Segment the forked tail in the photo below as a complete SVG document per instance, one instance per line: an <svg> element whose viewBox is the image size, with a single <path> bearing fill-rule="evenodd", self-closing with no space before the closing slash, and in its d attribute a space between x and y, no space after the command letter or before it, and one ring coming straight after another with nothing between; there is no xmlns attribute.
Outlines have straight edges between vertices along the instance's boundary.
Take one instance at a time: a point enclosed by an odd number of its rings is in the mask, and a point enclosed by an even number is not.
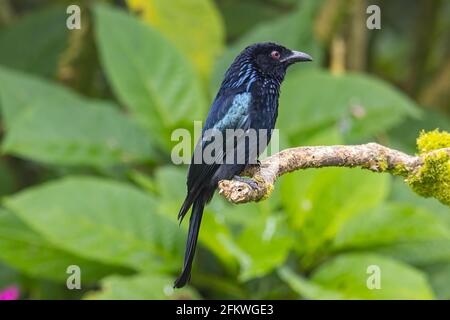
<svg viewBox="0 0 450 320"><path fill-rule="evenodd" d="M188 235L186 246L184 262L182 271L180 275L174 284L174 288L180 288L186 285L190 278L192 264L195 253L199 231L205 204L201 196L194 201L191 215L190 219Z"/></svg>

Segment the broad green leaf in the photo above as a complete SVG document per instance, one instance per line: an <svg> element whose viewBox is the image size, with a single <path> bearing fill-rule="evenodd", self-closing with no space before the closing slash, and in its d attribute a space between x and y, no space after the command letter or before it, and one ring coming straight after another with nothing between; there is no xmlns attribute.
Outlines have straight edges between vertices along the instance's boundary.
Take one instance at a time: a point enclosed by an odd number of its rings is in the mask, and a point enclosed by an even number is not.
<svg viewBox="0 0 450 320"><path fill-rule="evenodd" d="M368 254L349 254L345 255L341 255L321 265L312 275L310 279L313 283L319 285L328 290L337 291L341 293L345 299L433 299L434 296L426 277L422 272L396 260L378 255ZM380 289L373 288L369 288L368 283L373 284L370 277L375 276L374 272L367 268L370 266L375 266L379 268L380 274Z"/></svg>
<svg viewBox="0 0 450 320"><path fill-rule="evenodd" d="M93 282L98 280L111 273L126 272L126 269L120 269L73 255L55 247L26 225L22 221L12 214L4 210L0 209L0 260L10 266L34 277L43 278L65 282L68 276L67 271L68 266L75 265L80 267L82 280L84 282Z"/></svg>
<svg viewBox="0 0 450 320"><path fill-rule="evenodd" d="M147 161L155 157L149 136L128 118L111 105L103 103L98 103L82 108L68 105L64 107L49 105L36 105L29 109L11 126L3 143L2 151L6 153L35 160L41 162L57 165L79 165L99 167L106 167L122 163L126 164Z"/></svg>
<svg viewBox="0 0 450 320"><path fill-rule="evenodd" d="M230 204L221 196L218 193L213 199L208 207L212 211L217 215L219 220L224 220L226 224L230 226L230 228L245 228L251 226L259 219L264 220L271 212L276 210L278 203L276 198L270 198L274 201L262 201L258 203L253 202L239 205Z"/></svg>
<svg viewBox="0 0 450 320"><path fill-rule="evenodd" d="M302 64L299 68L314 68L320 65L322 54L321 48L315 40L313 28L314 20L322 1L303 1L297 10L293 13L265 23L260 24L252 30L247 33L226 50L215 66L211 86L211 91L215 93L221 82L224 74L226 70L240 51L249 45L259 42L275 42L294 50L303 51L311 55L314 59L314 63ZM291 68L298 68L296 66Z"/></svg>
<svg viewBox="0 0 450 320"><path fill-rule="evenodd" d="M278 274L280 278L290 286L292 290L293 290L303 297L309 299L323 299L334 300L343 299L346 297L338 291L330 290L323 287L310 281L301 275L296 273L288 267L282 267L278 269Z"/></svg>
<svg viewBox="0 0 450 320"><path fill-rule="evenodd" d="M425 271L429 278L430 284L431 284L438 299L443 299L450 300L450 259L449 261L427 267L426 266Z"/></svg>
<svg viewBox="0 0 450 320"><path fill-rule="evenodd" d="M6 28L0 31L0 64L16 69L44 76L53 76L56 72L60 55L63 51L66 45L69 31L66 27L66 23L67 15L63 6L54 6L27 15Z"/></svg>
<svg viewBox="0 0 450 320"><path fill-rule="evenodd" d="M198 299L199 295L192 289L188 288L176 289L176 290L172 288L174 280L173 278L155 273L156 274L140 274L133 276L122 277L120 276L110 276L101 281L101 289L100 291L88 293L85 299L100 300L149 300L153 299L164 300L168 299L173 300L185 299L189 300L194 299Z"/></svg>
<svg viewBox="0 0 450 320"><path fill-rule="evenodd" d="M413 207L422 209L444 221L447 226L450 227L450 216L448 207L437 200L433 198L424 198L419 196L404 182L402 178L397 177L393 179L392 187L392 191L390 194L389 200L407 205L408 204Z"/></svg>
<svg viewBox="0 0 450 320"><path fill-rule="evenodd" d="M273 215L262 221L254 220L254 224L245 228L236 240L236 244L239 248L240 253L238 256L241 266L240 275L240 279L244 281L263 276L269 273L279 266L283 264L287 257L293 244L293 236L287 232L284 219L283 221L280 216Z"/></svg>
<svg viewBox="0 0 450 320"><path fill-rule="evenodd" d="M311 281L328 289L339 291L348 299L433 299L433 294L425 276L422 272L398 261L377 255L367 254L349 254L339 256L319 267L312 275L310 279ZM369 266L375 266L379 267L381 280L381 289L369 289L368 285L368 279L373 273L367 271Z"/></svg>
<svg viewBox="0 0 450 320"><path fill-rule="evenodd" d="M0 79L8 84L0 89L0 95L7 125L7 134L2 146L3 152L55 165L82 165L98 167L107 167L115 164L147 161L156 157L152 146L151 137L128 117L122 113L113 105L104 102L88 100L77 96L62 88L39 79L4 69L0 69Z"/></svg>
<svg viewBox="0 0 450 320"><path fill-rule="evenodd" d="M4 288L14 284L17 284L20 280L20 278L19 273L11 268L0 262L0 288Z"/></svg>
<svg viewBox="0 0 450 320"><path fill-rule="evenodd" d="M17 187L16 173L10 165L9 163L0 158L0 196L1 196L14 192L14 191Z"/></svg>
<svg viewBox="0 0 450 320"><path fill-rule="evenodd" d="M375 207L385 199L389 188L389 175L377 174L359 169L335 168L324 168L319 170L307 170L292 173L282 178L281 185L281 199L289 218L289 225L298 233L297 248L300 252L314 254L318 251L318 248L325 245L332 240L345 222L359 213Z"/></svg>
<svg viewBox="0 0 450 320"><path fill-rule="evenodd" d="M446 237L432 237L434 223L430 221L438 221L441 225L436 231L450 228L450 215L447 207L434 199L427 199L417 196L400 178L395 178L392 186L392 190L389 200L407 206L414 207L417 212L426 212L428 222L423 221L424 225L420 224L418 228L418 233L421 233L422 227L424 235L417 234L417 238L404 242L396 242L382 246L376 246L372 250L382 254L391 256L411 264L419 266L427 266L432 264L441 263L450 260L450 240ZM401 225L407 225L408 221L404 221Z"/></svg>
<svg viewBox="0 0 450 320"><path fill-rule="evenodd" d="M43 104L60 106L71 105L76 105L82 107L86 100L78 96L74 93L60 85L48 81L28 74L6 68L0 66L0 106L2 114L3 123L7 129L12 123L21 113L40 101Z"/></svg>
<svg viewBox="0 0 450 320"><path fill-rule="evenodd" d="M196 67L201 75L206 76L208 75L216 58L223 48L224 44L224 29L220 14L217 10L212 0L127 0L128 7L140 13L145 22L149 24L173 42L179 50L185 53Z"/></svg>
<svg viewBox="0 0 450 320"><path fill-rule="evenodd" d="M112 88L119 99L132 113L139 122L145 125L155 138L159 138L160 144L167 147L170 143L170 135L172 130L199 118L207 104L198 79L192 66L177 50L172 44L151 27L128 14L104 5L98 5L95 10L96 24L96 37L99 48L101 61Z"/></svg>
<svg viewBox="0 0 450 320"><path fill-rule="evenodd" d="M417 119L406 119L398 125L389 130L388 135L390 144L394 148L404 152L414 154L417 149L416 140L422 130L429 131L435 130L437 128L450 132L450 118L445 113L428 109Z"/></svg>
<svg viewBox="0 0 450 320"><path fill-rule="evenodd" d="M419 110L414 102L398 90L386 83L370 76L361 74L355 74L333 75L324 71L311 70L307 72L293 72L287 76L285 81L280 99L280 113L277 125L289 135L292 143L301 143L302 135L315 130L332 126L338 127L345 137L352 139L373 135L390 129L408 116L419 116Z"/></svg>
<svg viewBox="0 0 450 320"><path fill-rule="evenodd" d="M342 250L371 248L398 243L404 243L414 241L440 239L447 240L450 246L450 227L445 224L445 222L425 210L412 207L411 206L390 204L382 206L370 211L363 212L346 222L338 232L333 241L333 248L336 250Z"/></svg>
<svg viewBox="0 0 450 320"><path fill-rule="evenodd" d="M90 177L70 177L25 190L16 195L6 198L4 202L7 209L16 214L30 226L48 239L53 245L86 258L110 264L130 267L139 270L178 270L182 262L185 237L176 224L157 212L158 205L156 199L130 186L113 181Z"/></svg>
<svg viewBox="0 0 450 320"><path fill-rule="evenodd" d="M383 246L377 246L371 250L375 253L390 256L407 263L421 267L443 262L450 260L450 241L447 239L424 239L426 240L408 241L410 242L401 243L401 242Z"/></svg>

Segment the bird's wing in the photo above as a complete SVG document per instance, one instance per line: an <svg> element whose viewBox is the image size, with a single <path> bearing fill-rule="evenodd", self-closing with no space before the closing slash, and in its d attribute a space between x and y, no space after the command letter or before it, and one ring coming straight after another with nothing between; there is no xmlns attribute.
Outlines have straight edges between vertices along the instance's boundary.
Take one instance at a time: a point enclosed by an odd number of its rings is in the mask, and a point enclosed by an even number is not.
<svg viewBox="0 0 450 320"><path fill-rule="evenodd" d="M180 221L186 213L193 202L202 190L205 184L210 182L215 173L224 161L226 154L225 146L227 142L223 141L223 147L215 156L215 160L205 164L203 157L195 156L199 152L203 153L204 149L213 141L208 141L204 136L205 132L210 129L214 129L219 131L225 136L226 129L242 129L243 132L250 128L250 123L249 112L251 101L251 93L243 92L232 95L218 96L215 100L206 120L202 135L202 139L197 143L189 169L187 180L188 194L179 214ZM195 159L201 159L201 162L196 163ZM240 136L235 136L236 141L240 139Z"/></svg>
<svg viewBox="0 0 450 320"><path fill-rule="evenodd" d="M202 135L202 139L197 146L194 152L194 157L196 152L203 152L208 145L214 142L208 140L204 134L209 130L216 130L224 136L226 129L241 129L244 131L250 127L250 123L249 112L251 104L251 94L247 92L243 92L231 95L220 96L215 100L206 120ZM211 178L226 153L225 148L226 144L224 140L222 151L215 155L215 161L211 164L207 164L203 161L197 165L191 165L189 170L188 179L188 186L191 179L194 180L200 181Z"/></svg>

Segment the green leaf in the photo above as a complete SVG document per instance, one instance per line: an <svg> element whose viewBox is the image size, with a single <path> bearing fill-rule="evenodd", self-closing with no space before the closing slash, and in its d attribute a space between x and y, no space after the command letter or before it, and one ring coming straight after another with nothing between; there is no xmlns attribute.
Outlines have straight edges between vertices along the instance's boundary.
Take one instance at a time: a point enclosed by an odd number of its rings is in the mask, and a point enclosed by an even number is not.
<svg viewBox="0 0 450 320"><path fill-rule="evenodd" d="M215 66L214 72L211 85L211 91L215 93L221 82L224 74L226 70L240 51L249 45L259 42L275 42L294 50L303 51L311 55L314 59L313 64L304 64L300 68L313 68L320 66L320 62L322 57L322 52L320 47L314 38L314 32L313 30L314 20L322 1L303 1L301 6L293 13L257 26L252 30L244 35L240 39L227 49Z"/></svg>
<svg viewBox="0 0 450 320"><path fill-rule="evenodd" d="M389 245L372 248L374 253L390 256L407 263L420 267L426 266L450 260L450 241L447 239L429 239L425 240L412 241L404 243L394 243Z"/></svg>
<svg viewBox="0 0 450 320"><path fill-rule="evenodd" d="M318 253L318 249L332 240L345 222L354 216L378 205L385 199L389 189L389 176L365 171L358 169L334 168L325 168L318 170L310 170L295 172L283 177L281 183L281 199L289 218L289 225L298 233L297 248L300 252L314 254Z"/></svg>
<svg viewBox="0 0 450 320"><path fill-rule="evenodd" d="M384 205L368 212L363 212L346 222L338 232L333 242L333 246L335 250L342 250L371 248L398 243L403 243L415 241L438 239L447 240L450 246L450 229L442 220L430 213L424 210L405 205L389 204L391 205Z"/></svg>
<svg viewBox="0 0 450 320"><path fill-rule="evenodd" d="M278 269L278 274L281 279L290 286L292 290L293 290L302 296L308 299L323 299L334 300L343 299L346 297L338 291L330 290L323 287L310 281L304 277L299 274L296 274L294 271L287 267L282 267Z"/></svg>
<svg viewBox="0 0 450 320"><path fill-rule="evenodd" d="M361 74L355 74L333 75L324 71L311 70L307 72L293 72L287 76L280 99L281 110L277 125L285 131L291 137L292 143L299 143L306 133L322 128L337 126L347 139L354 139L372 135L383 132L397 124L407 116L419 116L419 110L414 102L399 91L388 84L375 78Z"/></svg>
<svg viewBox="0 0 450 320"><path fill-rule="evenodd" d="M417 151L416 140L422 130L428 131L432 131L438 128L450 132L450 118L445 113L434 110L428 109L421 116L420 118L410 119L406 119L398 125L394 127L388 132L389 140L389 144L396 149L408 153L413 153Z"/></svg>
<svg viewBox="0 0 450 320"><path fill-rule="evenodd" d="M8 286L19 283L20 281L20 276L18 272L0 262L0 288L8 287Z"/></svg>
<svg viewBox="0 0 450 320"><path fill-rule="evenodd" d="M420 217L426 212L427 217L422 218L414 237L408 241L399 241L381 246L376 246L371 250L381 254L391 256L411 264L422 267L444 262L450 260L450 241L444 230L450 229L450 216L448 213L448 208L434 199L426 199L418 196L400 179L393 179L392 190L389 200L400 204L404 206L414 207L416 211L421 213ZM398 222L400 226L409 225L407 221ZM403 232L401 226L399 232ZM415 217L413 214L410 218ZM409 229L414 228L412 225ZM434 232L438 233L433 236ZM435 225L440 223L440 226Z"/></svg>
<svg viewBox="0 0 450 320"><path fill-rule="evenodd" d="M8 129L15 119L24 111L28 109L38 102L43 104L63 106L68 105L76 105L82 107L87 101L83 99L64 87L37 77L24 73L6 68L0 66L0 106L4 125Z"/></svg>
<svg viewBox="0 0 450 320"><path fill-rule="evenodd" d="M269 273L280 265L284 263L293 245L293 236L288 233L284 222L280 216L273 215L262 221L255 221L253 225L247 227L237 238L236 243L239 248L239 253L238 257L241 265L240 275L240 279L244 281L263 276Z"/></svg>
<svg viewBox="0 0 450 320"><path fill-rule="evenodd" d="M134 163L147 161L155 157L148 135L138 127L128 118L122 114L113 106L103 103L96 103L82 109L68 105L64 107L47 105L35 105L19 118L11 127L3 143L2 150L6 153L35 160L45 163L57 165L79 165L99 167L106 167L122 163Z"/></svg>
<svg viewBox="0 0 450 320"><path fill-rule="evenodd" d="M342 255L320 266L311 276L311 281L330 289L341 291L347 298L366 299L433 299L433 294L425 276L422 272L396 260L377 255L367 254L350 254L346 255ZM379 266L381 273L381 289L369 289L367 285L368 277L374 273L367 273L367 268L372 265Z"/></svg>
<svg viewBox="0 0 450 320"><path fill-rule="evenodd" d="M17 187L18 183L17 179L16 178L16 173L8 162L3 159L0 158L0 196L1 196L14 192Z"/></svg>
<svg viewBox="0 0 450 320"><path fill-rule="evenodd" d="M170 135L173 129L200 117L206 105L199 81L190 63L179 53L175 47L152 28L130 15L103 5L98 5L95 10L96 24L96 37L102 64L114 91L118 98L132 113L136 118L148 128L152 135L159 138L161 144L167 147L170 143Z"/></svg>
<svg viewBox="0 0 450 320"><path fill-rule="evenodd" d="M127 0L127 3L130 8L140 13L142 18L162 34L172 41L177 48L188 56L201 75L206 76L208 75L216 58L223 48L224 44L224 29L220 14L217 10L213 1L207 0L174 0L170 1L162 0Z"/></svg>
<svg viewBox="0 0 450 320"><path fill-rule="evenodd" d="M66 272L69 266L74 265L80 267L82 280L84 282L94 282L111 273L124 272L128 271L125 269L121 269L96 262L68 253L60 249L56 248L37 233L31 229L15 216L7 211L0 209L0 260L12 267L34 277L43 278L65 282L69 276Z"/></svg>
<svg viewBox="0 0 450 320"><path fill-rule="evenodd" d="M389 200L422 209L444 221L449 228L450 226L450 216L448 207L440 202L436 199L432 198L424 198L419 196L405 183L404 179L398 178L393 179L392 189Z"/></svg>
<svg viewBox="0 0 450 320"><path fill-rule="evenodd" d="M54 76L58 65L58 60L66 45L69 31L65 26L67 16L65 12L65 7L59 6L44 9L27 15L6 28L0 31L0 64L16 69L44 76Z"/></svg>
<svg viewBox="0 0 450 320"><path fill-rule="evenodd" d="M7 134L2 146L2 151L8 153L50 164L61 165L82 165L98 167L105 167L121 163L130 163L147 161L156 157L149 136L129 118L118 110L115 106L105 102L87 100L72 94L64 89L39 79L10 71L0 68L0 80L6 81L7 85L0 88L0 93L2 100L2 107L6 117L7 129ZM33 92L30 96L27 92Z"/></svg>
<svg viewBox="0 0 450 320"><path fill-rule="evenodd" d="M434 295L428 283L425 275L420 271L398 261L377 255L369 254L349 254L339 256L334 259L323 264L315 271L309 279L313 286L311 290L308 283L306 287L301 281L290 286L300 294L308 298L317 299L328 299L332 298L349 299L433 299ZM367 268L370 266L375 266L379 267L380 275L380 289L373 288L369 288L368 283L375 274ZM332 296L337 292L336 297Z"/></svg>
<svg viewBox="0 0 450 320"><path fill-rule="evenodd" d="M186 299L190 300L199 298L199 296L193 289L185 288L174 290L172 287L175 279L164 275L154 274L140 274L135 276L122 277L118 276L110 276L101 281L101 290L97 292L91 292L85 297L86 299L105 300L146 300L155 299L162 300L168 299L175 300Z"/></svg>
<svg viewBox="0 0 450 320"><path fill-rule="evenodd" d="M443 299L450 300L450 259L449 261L434 265L426 267L425 270L429 278L430 283L434 290L438 299Z"/></svg>
<svg viewBox="0 0 450 320"><path fill-rule="evenodd" d="M6 207L11 211L16 214L35 230L46 237L53 245L83 257L97 261L115 265L125 266L140 270L178 270L182 261L185 237L176 224L157 212L157 201L152 197L130 186L117 182L90 177L70 177L28 189L14 196L6 198L4 202Z"/></svg>

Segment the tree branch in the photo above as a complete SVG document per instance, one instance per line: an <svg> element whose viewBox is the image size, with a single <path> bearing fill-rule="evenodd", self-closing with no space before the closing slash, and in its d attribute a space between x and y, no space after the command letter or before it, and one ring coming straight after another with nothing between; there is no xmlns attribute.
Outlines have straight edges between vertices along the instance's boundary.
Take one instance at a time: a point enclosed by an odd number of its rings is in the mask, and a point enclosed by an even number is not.
<svg viewBox="0 0 450 320"><path fill-rule="evenodd" d="M219 192L229 201L236 204L262 200L268 197L273 190L276 179L284 174L301 169L328 167L347 167L351 168L358 167L376 172L388 172L394 175L406 177L417 172L423 165L426 156L443 152L450 156L450 148L438 149L419 156L412 156L396 150L374 143L359 145L348 145L301 147L286 149L261 161L260 165L254 165L245 170L241 175L249 177L257 183L257 189L244 182L235 180L223 180L218 183Z"/></svg>

